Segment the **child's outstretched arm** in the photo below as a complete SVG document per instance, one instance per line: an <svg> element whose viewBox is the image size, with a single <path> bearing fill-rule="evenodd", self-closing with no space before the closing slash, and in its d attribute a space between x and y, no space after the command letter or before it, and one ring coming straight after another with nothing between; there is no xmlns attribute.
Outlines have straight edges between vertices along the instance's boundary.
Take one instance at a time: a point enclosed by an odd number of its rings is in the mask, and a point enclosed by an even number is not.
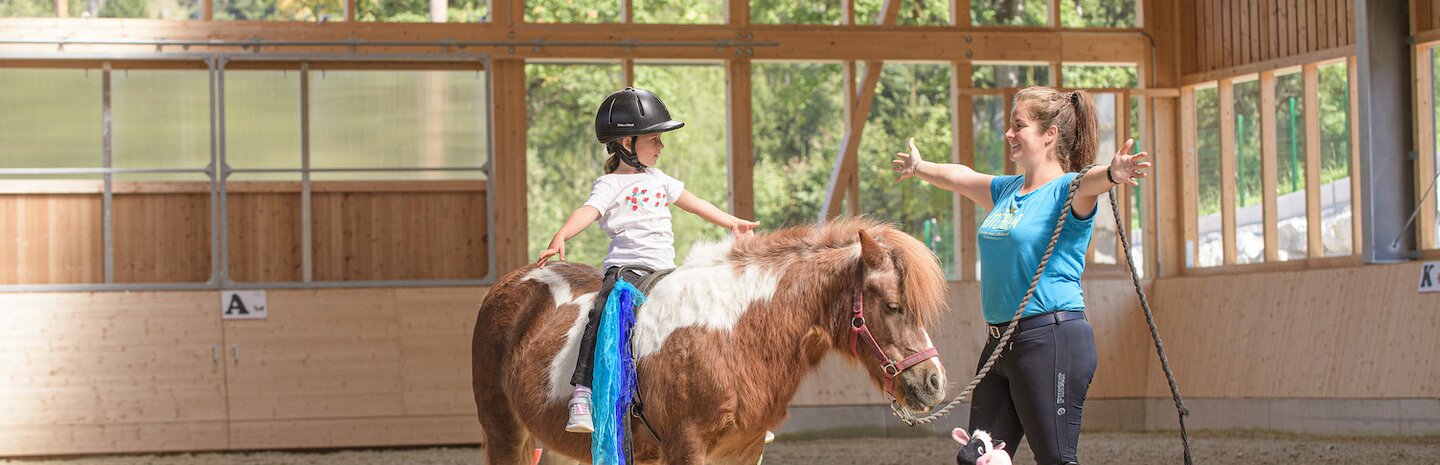
<svg viewBox="0 0 1440 465"><path fill-rule="evenodd" d="M716 225L730 230L737 236L743 237L749 235L759 224L755 222L741 219L721 210L709 202L693 195L686 190L680 196L675 205Z"/></svg>
<svg viewBox="0 0 1440 465"><path fill-rule="evenodd" d="M560 229L554 236L548 248L540 254L536 263L538 267L543 267L550 257L558 255L558 260L565 261L565 255L564 246L566 241L584 230L600 216L599 210L592 206L585 205L575 210Z"/></svg>

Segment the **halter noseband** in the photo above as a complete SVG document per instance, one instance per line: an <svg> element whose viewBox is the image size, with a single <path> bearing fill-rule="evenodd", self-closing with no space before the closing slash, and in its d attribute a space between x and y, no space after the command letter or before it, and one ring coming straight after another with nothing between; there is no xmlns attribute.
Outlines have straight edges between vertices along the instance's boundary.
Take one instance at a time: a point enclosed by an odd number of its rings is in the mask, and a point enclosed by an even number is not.
<svg viewBox="0 0 1440 465"><path fill-rule="evenodd" d="M931 358L938 358L938 350L932 346L906 357L897 363L886 355L873 337L866 323L864 316L863 292L864 262L858 263L854 286L854 298L852 304L852 315L850 332L851 350L853 355L859 358L860 339L864 339L872 350L881 365L882 371L885 375L884 384L885 392L893 398L898 398L893 389L894 380L901 373L907 369Z"/></svg>

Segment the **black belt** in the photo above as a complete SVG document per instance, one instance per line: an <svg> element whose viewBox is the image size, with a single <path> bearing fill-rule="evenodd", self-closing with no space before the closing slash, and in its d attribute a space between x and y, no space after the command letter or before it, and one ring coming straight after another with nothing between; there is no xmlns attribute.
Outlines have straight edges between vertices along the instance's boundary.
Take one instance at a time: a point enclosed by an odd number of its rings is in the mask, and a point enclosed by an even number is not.
<svg viewBox="0 0 1440 465"><path fill-rule="evenodd" d="M1056 311L1023 318L1018 323L1016 332L1023 332L1028 330L1072 320L1085 318L1085 311ZM991 339L999 339L1003 334L1009 323L1000 324L989 324L987 330L988 334Z"/></svg>

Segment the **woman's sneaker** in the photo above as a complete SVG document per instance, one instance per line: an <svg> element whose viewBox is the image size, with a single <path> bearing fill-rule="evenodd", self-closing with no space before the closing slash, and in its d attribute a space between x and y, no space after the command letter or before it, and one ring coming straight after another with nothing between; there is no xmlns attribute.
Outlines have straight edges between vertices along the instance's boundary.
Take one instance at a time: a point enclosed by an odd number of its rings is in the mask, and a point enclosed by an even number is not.
<svg viewBox="0 0 1440 465"><path fill-rule="evenodd" d="M569 418L567 422L565 430L568 432L581 433L593 433L594 431L590 398L588 395L577 395L569 401Z"/></svg>

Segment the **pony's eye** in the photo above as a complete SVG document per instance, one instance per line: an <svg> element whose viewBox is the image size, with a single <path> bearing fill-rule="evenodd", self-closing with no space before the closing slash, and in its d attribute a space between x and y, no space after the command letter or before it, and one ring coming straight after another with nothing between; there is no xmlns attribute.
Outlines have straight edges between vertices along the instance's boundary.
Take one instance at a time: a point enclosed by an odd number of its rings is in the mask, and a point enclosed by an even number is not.
<svg viewBox="0 0 1440 465"><path fill-rule="evenodd" d="M886 305L889 311L894 312L899 312L900 310L900 305L894 302L890 302L886 304Z"/></svg>

